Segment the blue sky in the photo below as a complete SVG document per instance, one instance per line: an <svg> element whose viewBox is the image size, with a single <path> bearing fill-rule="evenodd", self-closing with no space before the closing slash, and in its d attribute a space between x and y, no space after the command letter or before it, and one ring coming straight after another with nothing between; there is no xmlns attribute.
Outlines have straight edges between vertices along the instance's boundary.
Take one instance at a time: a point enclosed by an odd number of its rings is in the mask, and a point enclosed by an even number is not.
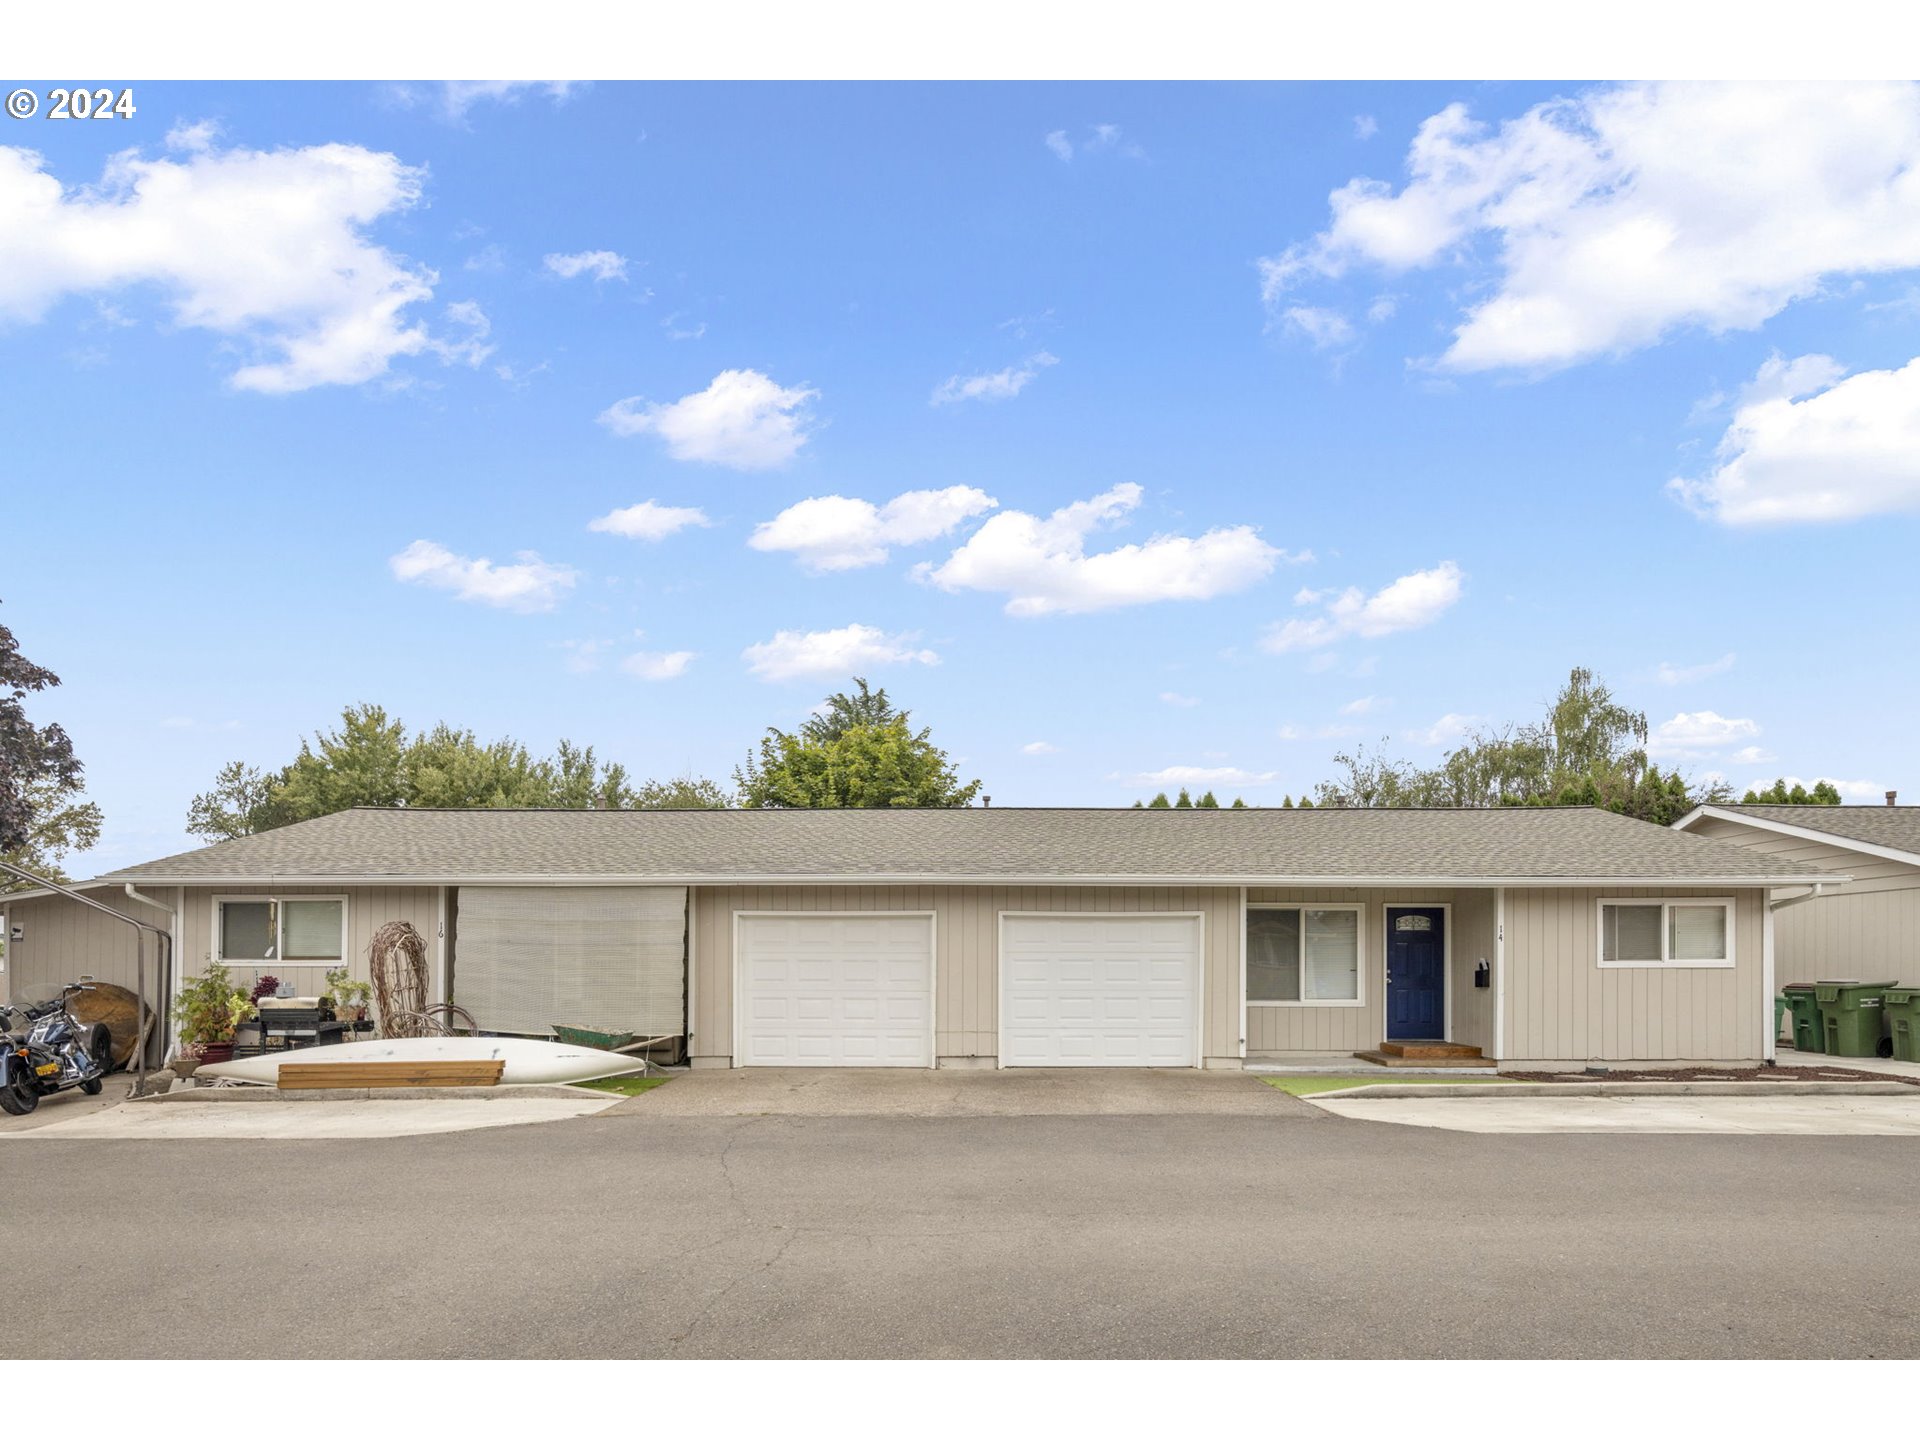
<svg viewBox="0 0 1920 1440"><path fill-rule="evenodd" d="M1433 761L1465 724L1533 718L1573 664L1591 665L1656 723L1657 754L1697 776L1835 778L1858 800L1909 780L1920 378L1920 98L1912 87L1724 90L1496 84L409 87L354 85L141 84L134 119L0 129L0 410L9 460L0 618L67 683L33 711L73 732L109 834L79 871L182 849L185 806L227 758L275 765L355 700L548 748L565 735L644 775L727 774L766 724L790 725L856 671L888 686L1001 804L1121 804L1184 780L1265 803L1328 776L1332 751L1360 740Z"/></svg>

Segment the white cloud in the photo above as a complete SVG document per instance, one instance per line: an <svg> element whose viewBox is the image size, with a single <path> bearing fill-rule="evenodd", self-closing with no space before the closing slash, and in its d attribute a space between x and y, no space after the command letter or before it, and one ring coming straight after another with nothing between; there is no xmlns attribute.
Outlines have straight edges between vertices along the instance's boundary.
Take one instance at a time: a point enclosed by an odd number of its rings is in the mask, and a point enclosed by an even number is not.
<svg viewBox="0 0 1920 1440"><path fill-rule="evenodd" d="M1689 666L1679 666L1662 661L1655 672L1655 678L1658 683L1669 686L1686 684L1728 672L1734 667L1736 656L1730 652L1716 660Z"/></svg>
<svg viewBox="0 0 1920 1440"><path fill-rule="evenodd" d="M1355 717L1376 713L1390 705L1391 702L1376 696L1369 695L1355 699L1341 706L1338 713L1344 716Z"/></svg>
<svg viewBox="0 0 1920 1440"><path fill-rule="evenodd" d="M562 279L572 279L587 274L597 281L627 280L628 259L608 249L573 253L551 253L544 256L545 269Z"/></svg>
<svg viewBox="0 0 1920 1440"><path fill-rule="evenodd" d="M518 552L513 564L495 565L490 559L463 557L430 540L417 540L389 560L391 572L400 581L450 591L456 598L528 613L551 610L561 597L577 583L578 573L565 565L548 564L533 552Z"/></svg>
<svg viewBox="0 0 1920 1440"><path fill-rule="evenodd" d="M707 331L707 323L703 321L693 322L686 321L682 312L676 312L663 318L659 324L666 331L668 339L675 342L701 339Z"/></svg>
<svg viewBox="0 0 1920 1440"><path fill-rule="evenodd" d="M473 107L483 102L514 105L531 93L543 94L557 104L563 103L577 90L586 88L585 82L565 81L447 81L425 86L396 85L387 92L402 105L432 104L449 121L462 121Z"/></svg>
<svg viewBox="0 0 1920 1440"><path fill-rule="evenodd" d="M616 509L589 522L590 531L646 541L658 541L689 527L708 526L712 523L703 510L696 507L677 507L664 505L649 499L627 507Z"/></svg>
<svg viewBox="0 0 1920 1440"><path fill-rule="evenodd" d="M1734 752L1728 759L1733 763L1742 764L1760 764L1775 762L1779 756L1758 745L1751 745Z"/></svg>
<svg viewBox="0 0 1920 1440"><path fill-rule="evenodd" d="M1650 756L1673 759L1699 758L1723 752L1743 741L1750 740L1760 734L1760 726L1751 719L1724 717L1709 709L1695 712L1680 712L1653 728L1646 748Z"/></svg>
<svg viewBox="0 0 1920 1440"><path fill-rule="evenodd" d="M771 640L748 647L742 654L751 673L767 681L826 676L849 676L864 669L904 663L939 664L939 657L932 649L916 648L914 634L889 634L872 625L852 624L833 630L809 632L782 629Z"/></svg>
<svg viewBox="0 0 1920 1440"><path fill-rule="evenodd" d="M446 363L478 366L494 353L496 347L487 342L491 332L491 322L476 302L464 301L448 305L443 312L449 322L464 329L465 335L445 335L428 341L428 349Z"/></svg>
<svg viewBox="0 0 1920 1440"><path fill-rule="evenodd" d="M620 668L625 672L647 681L665 681L683 676L697 654L689 651L667 652L636 652L622 659Z"/></svg>
<svg viewBox="0 0 1920 1440"><path fill-rule="evenodd" d="M1161 702L1177 708L1191 708L1199 706L1201 702L1199 698L1172 691L1159 692L1158 698Z"/></svg>
<svg viewBox="0 0 1920 1440"><path fill-rule="evenodd" d="M1089 556L1085 548L1089 535L1100 526L1119 520L1140 505L1144 493L1138 484L1122 483L1090 499L1063 507L1045 518L1010 509L992 516L942 564L919 566L915 575L951 592L966 589L1008 593L1007 614L1019 616L1088 612L1156 601L1205 599L1243 589L1265 578L1280 560L1296 558L1263 542L1252 526L1213 529L1198 537L1160 536Z"/></svg>
<svg viewBox="0 0 1920 1440"><path fill-rule="evenodd" d="M164 144L167 149L197 153L211 149L221 134L222 128L218 122L210 119L204 119L195 122L177 121L166 134Z"/></svg>
<svg viewBox="0 0 1920 1440"><path fill-rule="evenodd" d="M1078 154L1114 153L1131 159L1145 159L1145 150L1136 143L1125 138L1122 128L1118 124L1100 123L1088 127L1083 137L1077 144L1065 129L1051 131L1044 138L1045 146L1062 162L1070 161Z"/></svg>
<svg viewBox="0 0 1920 1440"><path fill-rule="evenodd" d="M1838 369L1805 362L1826 362L1825 356L1809 356L1793 362L1769 361L1750 390L1756 397L1739 406L1716 450L1716 468L1700 479L1675 478L1668 492L1697 513L1731 526L1847 520L1870 515L1920 511L1920 358L1896 370L1865 371L1834 382Z"/></svg>
<svg viewBox="0 0 1920 1440"><path fill-rule="evenodd" d="M1254 786L1273 783L1279 779L1279 772L1252 772L1233 766L1205 767L1174 765L1156 771L1140 773L1124 778L1126 783L1139 786L1168 787Z"/></svg>
<svg viewBox="0 0 1920 1440"><path fill-rule="evenodd" d="M949 533L967 519L994 508L998 502L976 487L955 486L942 489L905 492L879 507L866 500L833 495L802 500L756 528L748 544L761 551L794 553L803 567L818 572L854 569L885 562L891 546L921 543Z"/></svg>
<svg viewBox="0 0 1920 1440"><path fill-rule="evenodd" d="M1060 752L1060 747L1045 741L1034 741L1022 746L1021 754L1032 756L1040 756L1056 754Z"/></svg>
<svg viewBox="0 0 1920 1440"><path fill-rule="evenodd" d="M460 344L440 345L408 311L431 297L439 276L375 244L366 233L376 221L410 210L420 199L426 173L393 156L344 143L269 151L196 149L175 158L145 159L131 150L112 157L97 185L64 186L31 150L0 147L0 322L37 323L61 298L152 286L179 327L205 329L235 343L245 359L229 380L238 389L280 394L331 384L359 384L386 374L394 358L436 352L444 359L464 359Z"/></svg>
<svg viewBox="0 0 1920 1440"><path fill-rule="evenodd" d="M930 403L937 406L968 400L1004 400L1018 395L1043 369L1058 363L1057 357L1043 350L1017 365L994 372L967 376L953 375L932 391Z"/></svg>
<svg viewBox="0 0 1920 1440"><path fill-rule="evenodd" d="M1405 575L1370 596L1355 586L1341 592L1326 604L1324 614L1310 619L1292 620L1271 627L1261 641L1263 649L1276 653L1326 646L1348 636L1375 638L1430 625L1461 598L1463 574L1455 563L1447 560L1432 569ZM1318 604L1328 592L1303 590L1295 598L1295 604Z"/></svg>
<svg viewBox="0 0 1920 1440"><path fill-rule="evenodd" d="M1353 126L1355 139L1364 141L1372 138L1379 132L1379 126L1376 118L1370 114L1361 114L1354 117Z"/></svg>
<svg viewBox="0 0 1920 1440"><path fill-rule="evenodd" d="M765 374L751 370L721 371L706 389L662 405L636 396L616 402L598 417L615 435L658 434L674 458L749 470L778 468L789 462L809 438L809 403L819 392L803 386L781 387Z"/></svg>
<svg viewBox="0 0 1920 1440"><path fill-rule="evenodd" d="M1331 309L1303 306L1292 306L1281 312L1281 319L1286 328L1305 337L1317 349L1332 348L1348 344L1353 340L1355 332L1351 322L1340 312Z"/></svg>
<svg viewBox="0 0 1920 1440"><path fill-rule="evenodd" d="M1891 272L1920 265L1920 85L1900 84L1636 84L1599 88L1539 105L1494 129L1471 118L1465 105L1454 104L1425 120L1408 152L1404 186L1358 177L1330 195L1332 222L1321 235L1262 262L1263 297L1277 312L1304 282L1340 277L1360 263L1397 271L1491 255L1492 293L1468 309L1439 365L1459 372L1515 367L1542 370L1647 346L1683 325L1714 333L1756 328L1793 301L1818 294L1827 277Z"/></svg>
<svg viewBox="0 0 1920 1440"><path fill-rule="evenodd" d="M1442 747L1467 738L1482 721L1481 716L1448 712L1428 727L1404 732L1406 737L1423 746Z"/></svg>
<svg viewBox="0 0 1920 1440"><path fill-rule="evenodd" d="M1382 295L1374 298L1370 303L1366 312L1366 318L1370 323L1381 324L1393 318L1398 308L1398 298L1392 295Z"/></svg>

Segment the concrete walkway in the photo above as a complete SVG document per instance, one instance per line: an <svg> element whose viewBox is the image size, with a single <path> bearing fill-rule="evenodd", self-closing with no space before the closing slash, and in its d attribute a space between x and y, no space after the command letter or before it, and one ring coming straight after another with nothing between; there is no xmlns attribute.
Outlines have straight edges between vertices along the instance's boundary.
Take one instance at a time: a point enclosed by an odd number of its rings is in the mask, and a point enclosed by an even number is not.
<svg viewBox="0 0 1920 1440"><path fill-rule="evenodd" d="M859 1068L756 1068L694 1070L656 1089L622 1102L611 1114L686 1117L763 1116L897 1116L952 1117L1108 1115L1262 1115L1311 1119L1315 1116L1293 1099L1245 1073L1183 1069L1039 1069L991 1070Z"/></svg>
<svg viewBox="0 0 1920 1440"><path fill-rule="evenodd" d="M1509 1092L1493 1102L1469 1097L1420 1098L1308 1098L1308 1104L1343 1118L1399 1125L1493 1134L1597 1133L1861 1136L1872 1135L1920 1136L1920 1091L1912 1095L1663 1095L1605 1096L1581 1092L1519 1097Z"/></svg>
<svg viewBox="0 0 1920 1440"><path fill-rule="evenodd" d="M20 1131L0 1126L0 1141L61 1140L193 1140L216 1139L271 1140L340 1140L393 1138L542 1123L596 1113L620 1102L618 1097L583 1091L578 1098L439 1099L431 1103L380 1103L326 1100L302 1103L178 1104L136 1101L74 1115L63 1121Z"/></svg>

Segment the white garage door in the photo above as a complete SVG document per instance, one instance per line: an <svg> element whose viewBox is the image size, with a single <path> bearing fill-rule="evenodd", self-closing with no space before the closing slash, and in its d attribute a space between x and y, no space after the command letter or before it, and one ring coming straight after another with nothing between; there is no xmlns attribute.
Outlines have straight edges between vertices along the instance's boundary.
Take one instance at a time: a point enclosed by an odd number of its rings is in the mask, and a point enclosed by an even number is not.
<svg viewBox="0 0 1920 1440"><path fill-rule="evenodd" d="M932 993L933 921L929 915L740 915L737 922L738 1000L741 1008L736 1064L773 1066L929 1066L932 1062Z"/></svg>
<svg viewBox="0 0 1920 1440"><path fill-rule="evenodd" d="M1111 915L1003 915L1001 933L1002 1064L1021 1066L1190 1066L1195 1064L1197 1003L1202 927L1198 916L1115 914Z"/></svg>

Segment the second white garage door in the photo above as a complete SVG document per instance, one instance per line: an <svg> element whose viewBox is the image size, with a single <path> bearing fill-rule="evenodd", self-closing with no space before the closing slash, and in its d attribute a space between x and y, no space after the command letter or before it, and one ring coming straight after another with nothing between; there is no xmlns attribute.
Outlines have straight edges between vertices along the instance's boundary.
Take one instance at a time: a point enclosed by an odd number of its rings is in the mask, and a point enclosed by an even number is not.
<svg viewBox="0 0 1920 1440"><path fill-rule="evenodd" d="M929 915L740 914L736 931L739 1019L736 1054L739 1065L924 1067L932 1064L932 999L933 921Z"/></svg>
<svg viewBox="0 0 1920 1440"><path fill-rule="evenodd" d="M1190 1066L1195 1063L1202 920L1197 916L1135 914L1005 915L1001 918L1002 1065L1024 1066Z"/></svg>

